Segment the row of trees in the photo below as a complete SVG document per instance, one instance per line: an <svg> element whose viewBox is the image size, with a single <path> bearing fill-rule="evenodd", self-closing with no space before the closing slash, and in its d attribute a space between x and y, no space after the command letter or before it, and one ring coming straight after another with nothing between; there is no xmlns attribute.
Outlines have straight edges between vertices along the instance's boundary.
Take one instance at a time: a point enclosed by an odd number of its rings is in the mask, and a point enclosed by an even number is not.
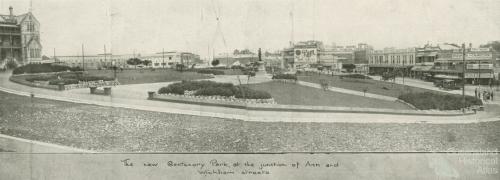
<svg viewBox="0 0 500 180"><path fill-rule="evenodd" d="M129 59L125 62L129 65L131 65L135 66L136 69L137 65L142 65L140 64L147 66L148 66L153 62L150 60L142 60L138 58L131 58Z"/></svg>

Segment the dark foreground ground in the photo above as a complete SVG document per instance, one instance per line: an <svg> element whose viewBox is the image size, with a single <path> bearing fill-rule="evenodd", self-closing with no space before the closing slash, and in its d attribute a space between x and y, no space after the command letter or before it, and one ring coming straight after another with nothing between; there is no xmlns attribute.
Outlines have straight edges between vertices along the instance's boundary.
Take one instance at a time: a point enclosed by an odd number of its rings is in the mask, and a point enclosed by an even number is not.
<svg viewBox="0 0 500 180"><path fill-rule="evenodd" d="M151 112L127 109L96 106L25 97L0 92L0 133L23 138L100 151L129 152L269 152L296 151L443 151L488 150L500 149L500 122L494 122L471 124L456 124L444 125L422 124L369 124L347 123L294 123L272 122L246 122L237 120Z"/></svg>

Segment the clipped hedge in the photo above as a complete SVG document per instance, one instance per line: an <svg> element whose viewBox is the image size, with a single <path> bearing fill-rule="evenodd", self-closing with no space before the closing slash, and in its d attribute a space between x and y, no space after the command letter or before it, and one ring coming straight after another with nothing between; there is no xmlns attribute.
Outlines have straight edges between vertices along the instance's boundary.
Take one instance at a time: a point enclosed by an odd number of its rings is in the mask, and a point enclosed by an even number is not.
<svg viewBox="0 0 500 180"><path fill-rule="evenodd" d="M72 72L70 73L65 73L45 75L35 75L37 76L31 75L27 75L30 77L26 77L25 80L29 82L40 81L49 81L50 86L51 85L56 85L60 83L60 82L64 82L66 84L78 84L80 80L81 81L101 81L99 80L108 81L113 81L114 79L115 78L104 76L86 76L81 73L76 72Z"/></svg>
<svg viewBox="0 0 500 180"><path fill-rule="evenodd" d="M293 80L297 80L297 76L294 74L275 74L277 75L273 75L272 79L286 79Z"/></svg>
<svg viewBox="0 0 500 180"><path fill-rule="evenodd" d="M373 79L365 75L359 74L349 74L347 75L342 75L339 77L346 78L361 79Z"/></svg>
<svg viewBox="0 0 500 180"><path fill-rule="evenodd" d="M80 82L76 79L52 79L54 80L49 80L49 85L58 85L59 83L63 83L64 85L73 84L77 84Z"/></svg>
<svg viewBox="0 0 500 180"><path fill-rule="evenodd" d="M201 69L197 70L197 73L204 74L208 74L219 75L223 75L225 74L224 71L211 69Z"/></svg>
<svg viewBox="0 0 500 180"><path fill-rule="evenodd" d="M233 96L237 98L250 99L270 99L271 95L267 92L254 90L247 87L239 86L235 86L230 83L219 83L211 81L181 81L183 82L175 83L171 84L166 87L163 87L158 90L158 94L176 94L183 95L187 91L195 91L194 96L220 96L229 97Z"/></svg>
<svg viewBox="0 0 500 180"><path fill-rule="evenodd" d="M52 79L56 79L56 77L52 75L47 75L49 76L43 76L29 77L24 80L31 82L38 81L48 81Z"/></svg>
<svg viewBox="0 0 500 180"><path fill-rule="evenodd" d="M421 110L437 109L440 110L460 110L463 106L462 99L463 99L461 95L446 94L448 95L425 92L423 93L409 93L401 95L398 98L406 102L411 104L417 108ZM466 99L466 107L469 107L473 105L482 105L482 101L475 97L470 96L466 96L465 101Z"/></svg>
<svg viewBox="0 0 500 180"><path fill-rule="evenodd" d="M73 71L82 71L82 69L78 67L73 68L68 66L59 65L49 64L29 64L22 66L18 67L13 70L13 74L35 73L45 73L54 72Z"/></svg>
<svg viewBox="0 0 500 180"><path fill-rule="evenodd" d="M236 86L238 87L238 90L235 95L236 98L249 99L268 99L272 98L272 97L269 92L254 90L247 87L240 86Z"/></svg>

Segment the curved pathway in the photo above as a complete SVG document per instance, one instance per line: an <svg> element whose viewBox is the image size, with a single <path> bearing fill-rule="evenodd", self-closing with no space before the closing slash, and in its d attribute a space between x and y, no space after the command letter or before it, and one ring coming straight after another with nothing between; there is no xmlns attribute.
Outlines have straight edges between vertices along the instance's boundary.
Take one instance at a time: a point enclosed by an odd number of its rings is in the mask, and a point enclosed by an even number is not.
<svg viewBox="0 0 500 180"><path fill-rule="evenodd" d="M0 73L0 90L11 93L21 95L28 96L32 93L37 97L79 103L92 104L104 106L162 112L203 116L208 116L243 120L247 121L298 122L334 122L357 123L436 123L440 124L445 123L474 123L500 120L499 114L483 113L479 113L475 115L449 117L437 116L419 116L397 115L356 113L324 113L290 112L256 111L221 107L205 106L164 102L147 100L147 91L156 91L161 87L166 86L172 82L160 83L123 85L114 87L112 91L112 96L91 95L88 89L76 89L62 92L45 89L29 87L8 81L10 74L9 72ZM238 80L233 76L221 76L212 79L221 82L233 82ZM254 83L266 80L255 78L249 83Z"/></svg>

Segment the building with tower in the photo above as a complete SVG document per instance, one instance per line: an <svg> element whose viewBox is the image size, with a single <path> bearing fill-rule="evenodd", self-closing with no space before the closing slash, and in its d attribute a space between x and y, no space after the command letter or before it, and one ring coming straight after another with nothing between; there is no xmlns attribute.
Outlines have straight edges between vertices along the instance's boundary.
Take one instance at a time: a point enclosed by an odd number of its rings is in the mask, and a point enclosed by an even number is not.
<svg viewBox="0 0 500 180"><path fill-rule="evenodd" d="M19 15L14 15L14 11L12 7L9 7L9 15L0 15L0 68L5 66L6 63L10 62L14 62L19 65L22 65L32 63L41 63L42 59L42 46L40 40L40 23L31 12Z"/></svg>

